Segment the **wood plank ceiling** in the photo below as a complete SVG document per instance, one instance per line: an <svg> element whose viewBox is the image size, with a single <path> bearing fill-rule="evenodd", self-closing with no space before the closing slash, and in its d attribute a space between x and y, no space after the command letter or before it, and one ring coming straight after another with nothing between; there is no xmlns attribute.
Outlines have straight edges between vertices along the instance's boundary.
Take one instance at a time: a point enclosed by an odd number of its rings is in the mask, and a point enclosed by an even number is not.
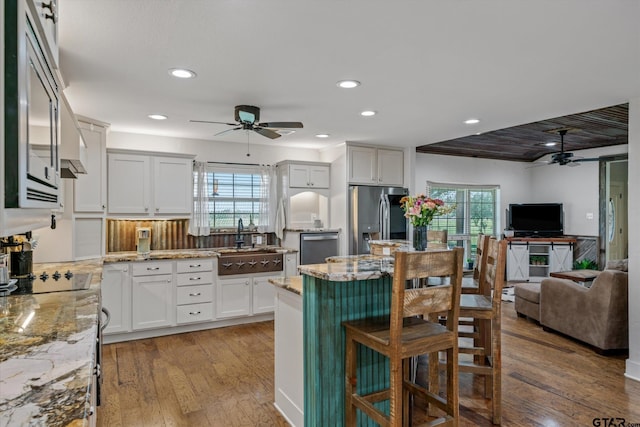
<svg viewBox="0 0 640 427"><path fill-rule="evenodd" d="M503 129L417 147L415 152L513 161L532 162L545 155L560 152L560 137L557 130L568 129L564 142L564 151L570 151L624 144L628 144L628 103L614 106ZM544 144L548 142L558 142L556 146L549 147Z"/></svg>

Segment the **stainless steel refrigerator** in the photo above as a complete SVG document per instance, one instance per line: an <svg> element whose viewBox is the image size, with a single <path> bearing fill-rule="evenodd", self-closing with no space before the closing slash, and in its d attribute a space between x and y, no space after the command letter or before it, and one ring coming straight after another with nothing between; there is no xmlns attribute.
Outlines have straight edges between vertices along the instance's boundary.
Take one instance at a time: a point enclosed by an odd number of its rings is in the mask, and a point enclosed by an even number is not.
<svg viewBox="0 0 640 427"><path fill-rule="evenodd" d="M398 187L358 186L349 186L348 226L349 254L353 255L370 253L368 240L389 239L407 240L408 224L404 216L404 212L400 204L400 199L409 193L406 188Z"/></svg>

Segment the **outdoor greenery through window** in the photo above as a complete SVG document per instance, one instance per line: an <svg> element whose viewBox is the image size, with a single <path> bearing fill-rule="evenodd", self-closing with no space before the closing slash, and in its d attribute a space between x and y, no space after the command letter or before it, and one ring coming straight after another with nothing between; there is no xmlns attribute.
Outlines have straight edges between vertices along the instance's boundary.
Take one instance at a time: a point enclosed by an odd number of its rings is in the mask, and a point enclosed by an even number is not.
<svg viewBox="0 0 640 427"><path fill-rule="evenodd" d="M435 217L430 225L432 230L448 230L449 246L461 246L465 248L466 258L475 258L478 237L479 233L496 236L499 219L499 185L465 185L427 182L427 194L431 197L443 200L446 205L455 204L457 209L448 215Z"/></svg>
<svg viewBox="0 0 640 427"><path fill-rule="evenodd" d="M261 224L261 205L268 194L263 194L268 186L263 186L263 178L259 170L250 168L225 168L219 166L208 168L206 175L209 191L207 206L209 214L209 224L212 230L227 229L236 229L239 219L242 219L244 226L248 226L252 222L256 224ZM194 194L197 199L197 175L194 173Z"/></svg>

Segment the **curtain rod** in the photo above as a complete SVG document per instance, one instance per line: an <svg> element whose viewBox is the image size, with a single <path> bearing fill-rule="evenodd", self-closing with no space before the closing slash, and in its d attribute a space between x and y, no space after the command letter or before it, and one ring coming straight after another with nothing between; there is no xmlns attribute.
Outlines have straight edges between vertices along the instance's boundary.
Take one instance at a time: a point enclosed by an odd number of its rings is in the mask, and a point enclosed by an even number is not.
<svg viewBox="0 0 640 427"><path fill-rule="evenodd" d="M266 164L246 163L242 163L226 162L208 161L205 163L210 164L214 164L231 165L250 166L271 166L270 164ZM194 160L195 164L196 160Z"/></svg>

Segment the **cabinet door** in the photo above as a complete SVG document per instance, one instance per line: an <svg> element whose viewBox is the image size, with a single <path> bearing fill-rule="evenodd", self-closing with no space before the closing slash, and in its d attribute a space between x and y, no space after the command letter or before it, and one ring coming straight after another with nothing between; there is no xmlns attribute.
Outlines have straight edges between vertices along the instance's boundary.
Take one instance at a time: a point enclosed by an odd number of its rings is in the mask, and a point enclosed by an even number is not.
<svg viewBox="0 0 640 427"><path fill-rule="evenodd" d="M529 251L527 245L521 245L511 244L508 246L507 257L507 280L520 280L527 281L529 278Z"/></svg>
<svg viewBox="0 0 640 427"><path fill-rule="evenodd" d="M157 214L188 214L192 212L193 198L193 185L192 180L193 172L192 159L163 157L154 157L153 162L154 212Z"/></svg>
<svg viewBox="0 0 640 427"><path fill-rule="evenodd" d="M328 166L318 165L309 165L309 182L313 188L330 188L330 169Z"/></svg>
<svg viewBox="0 0 640 427"><path fill-rule="evenodd" d="M364 184L373 185L377 184L377 170L376 149L371 147L348 146L348 179L349 183L358 184Z"/></svg>
<svg viewBox="0 0 640 427"><path fill-rule="evenodd" d="M173 290L172 275L160 275L158 276L148 276L132 277L132 321L133 330L139 330L170 326L173 322L172 314L174 311L174 307L172 299Z"/></svg>
<svg viewBox="0 0 640 427"><path fill-rule="evenodd" d="M297 259L297 255L294 253L287 253L284 257L285 262L284 271L284 275L287 277L295 276L299 274L298 270Z"/></svg>
<svg viewBox="0 0 640 427"><path fill-rule="evenodd" d="M270 277L253 277L253 314L268 313L274 311L275 301L275 286L269 283Z"/></svg>
<svg viewBox="0 0 640 427"><path fill-rule="evenodd" d="M246 278L241 278L218 280L216 300L217 316L218 319L242 316L247 316L251 314L251 302L252 286L251 287L252 278L248 277Z"/></svg>
<svg viewBox="0 0 640 427"><path fill-rule="evenodd" d="M573 251L571 245L560 245L554 244L550 249L550 272L567 271L572 270L573 266Z"/></svg>
<svg viewBox="0 0 640 427"><path fill-rule="evenodd" d="M102 304L110 313L110 318L109 323L103 332L106 334L129 332L131 329L131 284L129 274L129 265L125 263L123 264L104 264L102 272L101 292Z"/></svg>
<svg viewBox="0 0 640 427"><path fill-rule="evenodd" d="M104 213L106 206L106 130L104 127L79 121L80 128L87 148L87 159L85 167L88 173L78 175L77 179L73 180L74 186L74 208L75 212L81 212Z"/></svg>
<svg viewBox="0 0 640 427"><path fill-rule="evenodd" d="M108 213L148 214L150 207L150 158L147 156L142 156L126 154L108 154Z"/></svg>
<svg viewBox="0 0 640 427"><path fill-rule="evenodd" d="M298 188L305 188L310 186L309 175L309 165L289 164L289 187Z"/></svg>
<svg viewBox="0 0 640 427"><path fill-rule="evenodd" d="M377 168L378 184L385 185L394 185L401 186L403 185L404 171L403 165L404 157L404 153L400 150L378 149L377 152Z"/></svg>

